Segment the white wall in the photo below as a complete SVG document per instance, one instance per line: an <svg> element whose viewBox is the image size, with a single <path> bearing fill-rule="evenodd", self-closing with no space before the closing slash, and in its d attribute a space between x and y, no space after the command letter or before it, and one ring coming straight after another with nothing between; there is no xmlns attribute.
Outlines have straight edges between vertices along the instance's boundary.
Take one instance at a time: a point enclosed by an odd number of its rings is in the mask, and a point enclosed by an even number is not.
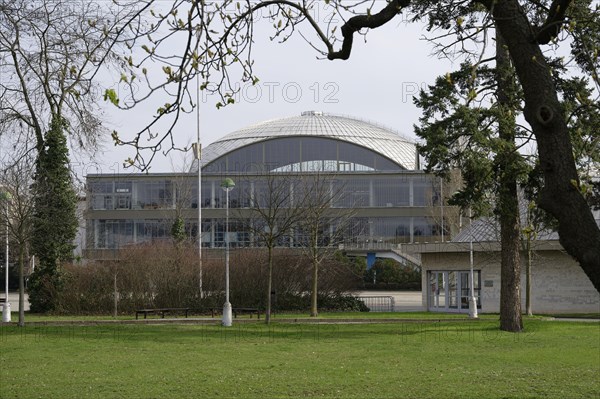
<svg viewBox="0 0 600 399"><path fill-rule="evenodd" d="M585 313L600 312L600 295L578 264L568 255L562 252L555 251L537 251L534 257L532 269L532 306L534 314L555 313ZM500 263L499 252L476 252L474 256L474 268L481 271L482 293L482 313L498 313L500 304ZM422 299L424 308L427 308L427 270L469 270L469 255L466 251L462 253L422 253ZM522 271L521 284L522 308L525 312L525 259L522 259ZM494 287L485 287L485 281L491 282Z"/></svg>

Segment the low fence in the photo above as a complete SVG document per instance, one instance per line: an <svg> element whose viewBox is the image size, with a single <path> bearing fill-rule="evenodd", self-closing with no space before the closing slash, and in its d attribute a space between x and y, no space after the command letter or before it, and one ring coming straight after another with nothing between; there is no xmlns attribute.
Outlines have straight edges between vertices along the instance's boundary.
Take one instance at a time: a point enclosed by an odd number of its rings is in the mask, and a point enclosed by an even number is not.
<svg viewBox="0 0 600 399"><path fill-rule="evenodd" d="M390 296L358 296L357 299L361 300L370 310L372 312L394 312L395 302L394 297Z"/></svg>

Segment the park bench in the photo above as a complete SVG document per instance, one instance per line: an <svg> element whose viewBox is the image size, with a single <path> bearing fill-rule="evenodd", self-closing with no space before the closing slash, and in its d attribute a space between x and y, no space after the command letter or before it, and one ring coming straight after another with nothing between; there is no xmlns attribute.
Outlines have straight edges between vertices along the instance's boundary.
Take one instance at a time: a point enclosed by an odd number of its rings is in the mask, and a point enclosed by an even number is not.
<svg viewBox="0 0 600 399"><path fill-rule="evenodd" d="M139 315L143 315L146 320L147 316L153 314L160 315L163 319L167 313L183 313L186 318L191 314L204 314L210 313L212 318L214 318L216 314L221 314L223 309L217 308L151 308L145 309L136 309L136 321L139 317ZM256 308L236 307L238 308L232 308L232 312L235 318L237 318L238 314L250 314L251 319L255 313L260 320L260 310Z"/></svg>
<svg viewBox="0 0 600 399"><path fill-rule="evenodd" d="M252 318L253 314L256 314L258 319L260 319L260 309L256 308L236 307L238 308L232 308L232 311L235 318L237 318L238 313L239 314L250 314L251 319Z"/></svg>
<svg viewBox="0 0 600 399"><path fill-rule="evenodd" d="M165 314L172 313L183 313L187 319L187 317L192 314L206 314L210 313L213 318L220 312L220 309L206 307L208 308L154 308L140 309L136 310L136 320L138 319L139 315L143 314L145 320L149 314L160 314L163 319L165 316Z"/></svg>
<svg viewBox="0 0 600 399"><path fill-rule="evenodd" d="M190 309L188 308L156 308L154 309L140 309L136 310L136 321L139 315L143 314L145 320L149 314L160 314L163 319L167 313L184 313L187 319Z"/></svg>

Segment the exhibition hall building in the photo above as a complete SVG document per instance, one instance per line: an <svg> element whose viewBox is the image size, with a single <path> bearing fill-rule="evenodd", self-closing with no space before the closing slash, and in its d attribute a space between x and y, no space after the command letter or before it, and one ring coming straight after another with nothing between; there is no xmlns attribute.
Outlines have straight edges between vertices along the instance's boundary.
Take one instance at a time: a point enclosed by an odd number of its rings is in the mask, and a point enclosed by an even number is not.
<svg viewBox="0 0 600 399"><path fill-rule="evenodd" d="M231 133L207 146L185 173L115 174L93 174L87 176L84 259L107 260L120 256L121 250L142 244L173 240L172 226L179 220L189 241L205 248L223 248L228 241L231 248L264 246L253 219L273 207L283 217L282 208L302 207L306 183L319 184L327 196L325 218L318 233L320 246L333 246L355 256L378 257L389 257L420 267L422 274L422 309L439 312L469 312L470 272L473 267L473 286L478 308L484 312L498 312L500 302L500 238L488 232L497 230L493 220L480 219L473 223L461 223L458 210L445 205L443 199L459 187L421 170L416 142L375 123L351 117L308 111L296 116L262 122ZM599 310L600 296L577 263L564 253L555 234L536 239L533 269L533 299L535 312L590 312ZM278 234L277 245L281 247L306 246L306 231L297 226L288 225L286 233ZM262 229L278 229L277 225L263 223Z"/></svg>
<svg viewBox="0 0 600 399"><path fill-rule="evenodd" d="M444 189L441 179L421 170L416 143L392 130L371 122L351 117L308 111L296 116L262 122L231 133L202 149L200 178L196 161L187 173L91 174L87 176L87 194L85 257L95 259L110 259L119 249L142 243L171 239L171 227L176 217L185 220L185 230L191 240L198 240L198 220L201 220L202 246L208 248L223 247L225 240L225 208L229 208L230 217L228 239L231 247L244 247L260 245L244 221L244 211L257 206L260 199L269 197L264 190L273 190L273 180L285 181L288 186L291 207L298 196L298 182L308 178L328 184L331 194L330 212L349 215L342 230L332 222L323 236L336 236L335 245L395 247L404 243L442 241L450 236L451 228L441 200ZM278 243L282 246L294 246L303 241L291 233ZM220 188L225 177L235 182L235 188L228 193Z"/></svg>

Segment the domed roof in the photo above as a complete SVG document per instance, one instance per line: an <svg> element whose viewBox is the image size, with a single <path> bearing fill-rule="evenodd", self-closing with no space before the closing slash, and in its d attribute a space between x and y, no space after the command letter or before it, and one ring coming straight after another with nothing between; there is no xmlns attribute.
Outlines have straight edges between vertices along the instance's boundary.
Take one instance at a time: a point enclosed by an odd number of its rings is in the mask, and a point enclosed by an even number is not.
<svg viewBox="0 0 600 399"><path fill-rule="evenodd" d="M232 151L251 144L276 138L300 136L308 136L335 139L362 146L376 152L398 164L405 169L412 170L416 169L416 143L391 130L366 121L346 116L327 114L317 111L307 111L298 116L266 121L251 125L229 134L205 148L202 155L202 164L206 165L220 157Z"/></svg>

